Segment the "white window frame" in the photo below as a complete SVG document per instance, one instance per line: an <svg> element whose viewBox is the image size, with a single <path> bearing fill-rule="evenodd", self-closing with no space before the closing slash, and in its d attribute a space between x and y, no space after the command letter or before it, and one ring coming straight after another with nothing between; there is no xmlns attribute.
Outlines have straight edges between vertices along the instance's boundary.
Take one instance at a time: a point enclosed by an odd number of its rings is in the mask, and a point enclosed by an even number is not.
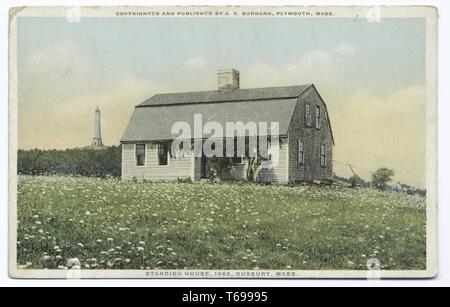
<svg viewBox="0 0 450 307"><path fill-rule="evenodd" d="M321 127L321 107L318 105L316 105L315 108L315 127L318 129L322 128Z"/></svg>
<svg viewBox="0 0 450 307"><path fill-rule="evenodd" d="M146 144L140 143L136 144L135 144L134 148L135 166L139 167L143 167L146 166L147 162L147 148ZM139 162L137 154L137 150L138 146L143 146L144 148L144 160L142 165L139 165Z"/></svg>
<svg viewBox="0 0 450 307"><path fill-rule="evenodd" d="M160 167L168 167L170 162L170 152L169 148L170 144L169 143L165 143L165 144L167 147L167 154L166 152L167 158L167 164L160 164L159 161L159 147L163 144L161 143L157 143L156 150L157 166Z"/></svg>
<svg viewBox="0 0 450 307"><path fill-rule="evenodd" d="M311 107L311 103L307 102L305 106L305 118L306 126L310 127L311 125L312 127L312 120Z"/></svg>

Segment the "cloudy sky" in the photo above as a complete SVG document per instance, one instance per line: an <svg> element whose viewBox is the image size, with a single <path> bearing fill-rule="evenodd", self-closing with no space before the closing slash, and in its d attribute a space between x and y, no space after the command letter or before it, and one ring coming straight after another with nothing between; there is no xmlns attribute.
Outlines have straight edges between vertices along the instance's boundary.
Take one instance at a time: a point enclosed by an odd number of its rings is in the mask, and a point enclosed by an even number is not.
<svg viewBox="0 0 450 307"><path fill-rule="evenodd" d="M238 18L82 18L80 23L70 23L64 18L40 18L20 17L18 22L19 128L19 147L24 149L35 148L55 148L59 149L90 145L93 132L94 110L98 104L102 112L103 142L108 145L118 144L135 105L157 93L208 90L217 89L216 70L234 67L241 71L241 88L305 84L315 84L328 106L335 139L334 159L359 166L361 173L384 166L394 169L397 180L421 187L425 186L425 19L382 19L380 23L370 23L365 19ZM343 174L349 170L336 162L335 169Z"/></svg>

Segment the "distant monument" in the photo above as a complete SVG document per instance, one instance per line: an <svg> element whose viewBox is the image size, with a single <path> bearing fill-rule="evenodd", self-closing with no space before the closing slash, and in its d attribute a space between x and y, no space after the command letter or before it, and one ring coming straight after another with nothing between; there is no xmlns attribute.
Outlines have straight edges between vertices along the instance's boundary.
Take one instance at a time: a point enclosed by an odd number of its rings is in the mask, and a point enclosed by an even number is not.
<svg viewBox="0 0 450 307"><path fill-rule="evenodd" d="M97 108L95 111L95 128L94 135L92 143L92 148L97 149L103 149L104 147L102 142L101 129L101 116L99 108L98 109L98 105Z"/></svg>

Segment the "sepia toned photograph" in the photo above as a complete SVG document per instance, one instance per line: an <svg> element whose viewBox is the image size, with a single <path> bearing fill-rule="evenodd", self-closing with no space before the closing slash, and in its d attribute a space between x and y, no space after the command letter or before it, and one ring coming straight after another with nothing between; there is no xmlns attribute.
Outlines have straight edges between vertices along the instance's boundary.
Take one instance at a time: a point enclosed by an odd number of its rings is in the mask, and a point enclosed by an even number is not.
<svg viewBox="0 0 450 307"><path fill-rule="evenodd" d="M27 7L10 9L9 92L9 271L12 278L348 278L370 279L393 278L433 278L437 273L437 26L438 14L435 8L420 6L376 7L282 7L220 6L152 7Z"/></svg>

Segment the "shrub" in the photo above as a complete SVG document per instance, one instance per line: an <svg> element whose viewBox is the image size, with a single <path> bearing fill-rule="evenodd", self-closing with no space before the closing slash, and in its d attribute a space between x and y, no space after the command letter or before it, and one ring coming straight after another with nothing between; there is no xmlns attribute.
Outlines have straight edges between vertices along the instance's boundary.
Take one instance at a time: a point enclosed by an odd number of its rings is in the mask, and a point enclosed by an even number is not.
<svg viewBox="0 0 450 307"><path fill-rule="evenodd" d="M226 157L217 157L213 156L215 157L208 158L206 167L207 169L207 175L208 179L213 180L217 178L218 178L223 181L226 181L231 180L231 159Z"/></svg>
<svg viewBox="0 0 450 307"><path fill-rule="evenodd" d="M350 178L349 179L350 183L352 188L360 187L364 187L365 185L365 183L363 179L357 175L355 175Z"/></svg>

